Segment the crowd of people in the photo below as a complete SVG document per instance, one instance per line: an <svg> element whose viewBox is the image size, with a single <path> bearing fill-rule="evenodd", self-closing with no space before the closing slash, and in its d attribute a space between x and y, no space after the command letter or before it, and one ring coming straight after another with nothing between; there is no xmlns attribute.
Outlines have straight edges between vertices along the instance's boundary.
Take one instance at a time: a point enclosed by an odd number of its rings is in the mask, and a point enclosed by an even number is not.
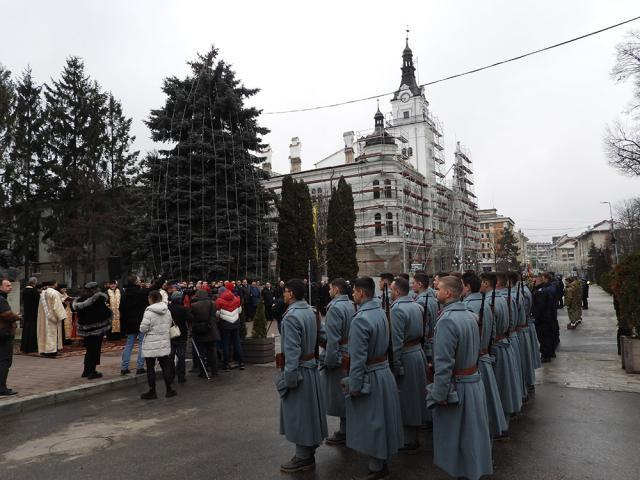
<svg viewBox="0 0 640 480"><path fill-rule="evenodd" d="M281 471L288 473L315 469L315 450L323 443L332 446L344 445L369 457L367 473L355 479L377 480L389 477L387 461L395 453L416 454L420 447L420 430L432 431L434 463L455 478L477 479L493 472L492 442L508 440L511 420L519 417L535 392L535 371L554 357L559 341L557 311L564 296L571 318L570 326L579 321L575 316L589 292L577 278L563 280L550 272L524 278L517 272L454 273L442 272L431 278L424 272L415 272L412 281L408 274L381 273L377 291L373 278L361 277L351 284L340 278L328 282L330 299L323 322L305 299L305 282L293 278L284 285L284 300L288 307L282 322L282 349L275 364L282 370L275 383L281 399L281 433L296 446L293 459L281 465ZM326 416L339 417L339 429L329 436Z"/></svg>
<svg viewBox="0 0 640 480"><path fill-rule="evenodd" d="M130 375L130 358L136 341L139 345L135 374L147 374L149 390L140 397L146 400L157 398L155 367L159 363L168 398L177 395L173 382L185 383L187 344L192 343L193 368L203 378L217 375L219 361L227 371L235 358L238 369L245 369L239 330L243 321L252 321L259 301L264 301L267 320L277 320L282 339L276 365L282 370L275 381L281 400L280 432L295 445L295 456L280 467L286 473L315 469L315 452L320 444L349 447L370 457L367 474L357 478L372 480L388 477L387 459L395 453L416 454L420 446L420 430L433 432L434 463L456 478L476 479L493 471L491 442L509 439L510 420L518 417L535 391L535 370L553 359L559 343L558 309L567 306L572 329L581 323L581 308L588 308L588 283L572 277L563 280L549 271L524 279L518 272L492 273L438 273L432 278L420 270L413 275L381 273L378 288L370 277L362 277L351 283L340 278L310 286L306 280L293 279L274 287L256 282L170 282L160 279L148 284L131 274L122 290L116 281L101 286L89 281L78 295L69 296L65 288L50 281L41 286L32 277L24 292L22 349L50 357L56 356L69 336L83 338L86 351L82 377L97 379L103 338L126 338L120 374ZM5 386L11 359L2 342L13 335L18 318L3 300L12 287L5 279L0 290L0 395L16 394ZM326 416L340 417L339 428L329 436Z"/></svg>
<svg viewBox="0 0 640 480"><path fill-rule="evenodd" d="M241 370L245 369L241 340L242 323L252 321L260 300L264 301L267 320L281 319L284 309L282 284L272 287L269 282L262 286L259 281L191 282L169 281L159 278L151 282L145 282L135 275L130 275L122 289L116 280L101 284L89 282L77 292L69 292L65 285L52 281L40 283L36 277L31 277L22 293L23 312L21 317L11 312L6 300L0 305L5 313L0 313L0 395L16 395L16 391L6 387L6 381L12 360L13 340L17 322L22 324L21 352L29 354L39 353L41 357L54 358L63 352L64 345L80 340L86 349L83 370L81 376L90 380L103 377L99 369L103 340L124 340L120 374L131 375L130 360L137 341L138 345L135 374L147 374L150 390L142 397L146 399L155 398L155 364L160 364L167 390L167 396L177 395L172 386L177 377L178 384L186 382L186 360L188 345L192 345L193 371L205 378L217 376L219 362L225 371L237 366ZM12 283L4 279L0 293L0 303L11 290Z"/></svg>

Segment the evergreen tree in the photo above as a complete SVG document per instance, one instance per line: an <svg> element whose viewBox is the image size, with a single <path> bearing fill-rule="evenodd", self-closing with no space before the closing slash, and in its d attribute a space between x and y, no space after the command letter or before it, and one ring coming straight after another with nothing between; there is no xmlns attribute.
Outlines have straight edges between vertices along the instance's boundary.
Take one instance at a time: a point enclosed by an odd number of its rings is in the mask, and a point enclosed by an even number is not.
<svg viewBox="0 0 640 480"><path fill-rule="evenodd" d="M11 202L10 192L8 191L7 186L13 183L13 169L8 155L10 151L11 143L11 128L13 120L13 114L15 102L15 91L10 71L0 64L0 221L3 227L0 231L0 249L5 249L11 246L12 240L11 230L4 226L11 225L13 220L10 206Z"/></svg>
<svg viewBox="0 0 640 480"><path fill-rule="evenodd" d="M115 196L111 189L111 178L122 178L121 174L134 159L127 151L131 141L128 129L130 123L114 110L110 114L109 95L103 92L98 83L85 74L83 61L77 57L69 57L59 80L45 87L46 106L43 133L45 137L45 160L42 165L45 172L41 189L47 196L42 200L47 210L43 219L45 235L52 243L51 250L63 264L72 269L72 283L78 283L76 272L79 265L92 276L96 269L98 243L117 243L121 229L121 219L113 203ZM108 148L114 145L124 146L121 156L127 160L114 173L111 169L114 151ZM108 130L107 122L114 119L115 124L126 126L118 130ZM110 137L109 133L120 136L117 141Z"/></svg>
<svg viewBox="0 0 640 480"><path fill-rule="evenodd" d="M147 122L154 141L172 145L168 149L160 151L157 157L148 159L145 183L151 204L148 242L152 247L157 270L174 277L239 278L249 274L260 278L267 272L268 252L267 218L269 195L262 187L261 180L267 176L257 165L263 160L255 154L262 148L261 137L269 131L259 126L257 120L260 111L244 103L259 90L245 88L228 64L218 58L218 50L213 48L206 54L189 63L191 71L185 78L169 77L164 80L165 105L152 111Z"/></svg>
<svg viewBox="0 0 640 480"><path fill-rule="evenodd" d="M357 248L356 243L354 202L351 186L341 176L337 188L333 189L329 205L327 233L328 239L327 253L328 269L328 278L332 279L340 277L345 279L354 280L358 273L358 265L356 255Z"/></svg>
<svg viewBox="0 0 640 480"><path fill-rule="evenodd" d="M520 270L521 266L518 261L519 250L518 241L512 229L507 227L504 227L502 234L497 242L496 255L497 271Z"/></svg>
<svg viewBox="0 0 640 480"><path fill-rule="evenodd" d="M266 338L267 334L267 322L266 318L265 309L264 299L261 299L257 307L253 322L252 333L252 338Z"/></svg>
<svg viewBox="0 0 640 480"><path fill-rule="evenodd" d="M23 260L25 278L29 276L30 263L37 260L39 223L41 210L39 199L43 193L41 187L45 174L42 163L43 157L43 116L41 96L42 87L36 84L33 79L31 69L27 68L20 77L16 87L16 101L12 139L12 149L9 156L13 171L13 181L5 183L10 193L14 219L12 235L15 241L14 255Z"/></svg>
<svg viewBox="0 0 640 480"><path fill-rule="evenodd" d="M591 279L600 284L602 275L610 271L611 270L610 253L608 250L601 248L597 248L592 241L588 253L588 266L590 273Z"/></svg>
<svg viewBox="0 0 640 480"><path fill-rule="evenodd" d="M285 281L294 278L307 278L310 259L312 263L312 280L317 269L317 264L315 252L315 239L313 227L313 212L309 190L303 181L297 182L287 174L283 179L280 201L278 207L279 216L278 223L278 258L280 278Z"/></svg>

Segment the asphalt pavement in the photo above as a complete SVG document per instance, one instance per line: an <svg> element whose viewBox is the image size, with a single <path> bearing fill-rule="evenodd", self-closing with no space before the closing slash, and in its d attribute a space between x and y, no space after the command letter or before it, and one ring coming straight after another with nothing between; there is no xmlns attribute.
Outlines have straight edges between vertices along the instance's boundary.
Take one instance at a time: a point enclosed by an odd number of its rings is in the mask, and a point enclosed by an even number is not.
<svg viewBox="0 0 640 480"><path fill-rule="evenodd" d="M140 385L4 418L0 422L0 480L134 479L139 480L186 478L193 479L346 479L365 470L366 458L345 448L323 446L317 451L315 472L290 476L279 473L278 466L293 455L293 447L278 434L279 402L273 383L275 371L272 367L250 366L247 370L226 372L209 382L190 375L187 384L178 386L179 396L169 399L163 398L163 386L159 385L160 399L143 402L138 396L146 389ZM534 399L528 403L522 416L511 423L511 441L494 444L495 479L595 479L638 480L640 476L640 413L640 389L635 389L635 380L625 387L617 377L609 384L597 375L592 384L574 384L566 365L576 355L586 355L579 365L596 374L604 360L590 359L593 349L614 368L615 360L614 322L608 297L600 289L592 288L592 308L588 311L590 324L573 331L562 330L562 345L557 360L544 366ZM390 463L392 478L436 480L450 478L432 464L432 440L424 431L419 455L394 457ZM330 431L337 425L331 418ZM623 379L625 374L615 371Z"/></svg>

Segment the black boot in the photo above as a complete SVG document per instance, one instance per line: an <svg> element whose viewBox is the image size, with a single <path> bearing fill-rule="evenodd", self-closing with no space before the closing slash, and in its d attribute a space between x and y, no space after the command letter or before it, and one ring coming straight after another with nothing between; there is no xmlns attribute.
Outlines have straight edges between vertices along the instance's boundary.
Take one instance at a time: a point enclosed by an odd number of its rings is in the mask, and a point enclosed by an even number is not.
<svg viewBox="0 0 640 480"><path fill-rule="evenodd" d="M388 467L386 463L382 470L376 471L369 471L366 475L360 476L353 476L351 480L386 480L389 476L389 472Z"/></svg>
<svg viewBox="0 0 640 480"><path fill-rule="evenodd" d="M295 456L289 461L285 463L280 466L280 470L285 473L292 473L302 471L306 471L315 469L315 457L311 457L307 459L302 459Z"/></svg>
<svg viewBox="0 0 640 480"><path fill-rule="evenodd" d="M146 400L157 399L157 395L155 390L149 390L148 392L144 393L140 396L141 399Z"/></svg>

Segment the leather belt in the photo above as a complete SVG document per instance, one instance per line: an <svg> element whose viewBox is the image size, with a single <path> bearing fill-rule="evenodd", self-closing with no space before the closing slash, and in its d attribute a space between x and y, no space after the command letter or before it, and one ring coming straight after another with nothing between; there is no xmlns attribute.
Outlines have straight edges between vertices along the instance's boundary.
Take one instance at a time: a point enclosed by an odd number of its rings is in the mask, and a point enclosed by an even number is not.
<svg viewBox="0 0 640 480"><path fill-rule="evenodd" d="M315 353L310 353L304 355L299 358L299 362L303 362L308 361L315 359Z"/></svg>
<svg viewBox="0 0 640 480"><path fill-rule="evenodd" d="M340 341L340 345L347 345L348 343L348 339L343 339Z"/></svg>
<svg viewBox="0 0 640 480"><path fill-rule="evenodd" d="M408 347L416 346L421 344L421 340L419 339L416 339L412 340L404 342L403 347L407 348Z"/></svg>
<svg viewBox="0 0 640 480"><path fill-rule="evenodd" d="M526 328L528 328L528 325L518 325L516 328L517 331L520 331Z"/></svg>
<svg viewBox="0 0 640 480"><path fill-rule="evenodd" d="M385 354L369 359L366 364L367 366L371 366L382 363L386 361L387 361L387 355L385 352Z"/></svg>
<svg viewBox="0 0 640 480"><path fill-rule="evenodd" d="M478 367L477 366L473 366L465 369L462 369L454 370L453 375L456 376L469 376L474 374L478 371Z"/></svg>
<svg viewBox="0 0 640 480"><path fill-rule="evenodd" d="M496 341L500 341L501 340L506 339L506 335L496 335L495 338Z"/></svg>
<svg viewBox="0 0 640 480"><path fill-rule="evenodd" d="M485 355L489 353L488 349L481 349L479 353L481 355Z"/></svg>
<svg viewBox="0 0 640 480"><path fill-rule="evenodd" d="M514 333L516 332L516 328L510 328L508 331L508 333Z"/></svg>

